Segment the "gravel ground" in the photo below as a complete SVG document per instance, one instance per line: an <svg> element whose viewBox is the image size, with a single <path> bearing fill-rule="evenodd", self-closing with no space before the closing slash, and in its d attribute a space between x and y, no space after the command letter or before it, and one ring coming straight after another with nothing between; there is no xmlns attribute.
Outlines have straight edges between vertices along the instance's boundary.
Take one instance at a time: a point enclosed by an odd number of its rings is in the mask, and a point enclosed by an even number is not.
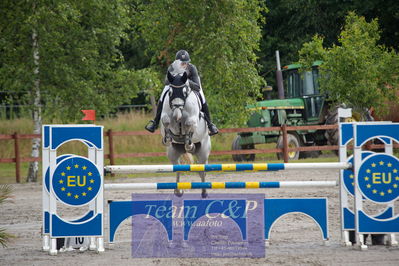
<svg viewBox="0 0 399 266"><path fill-rule="evenodd" d="M266 257L257 259L243 258L223 258L161 258L141 259L131 258L131 227L129 221L125 221L117 233L116 238L117 242L113 245L105 245L106 249L104 253L98 254L92 251L80 252L76 251L61 253L56 256L51 256L41 250L42 190L41 184L16 184L14 188L13 199L0 206L0 228L4 228L15 236L7 248L0 248L0 265L64 265L68 264L83 265L257 265L393 265L399 265L399 247L379 246L369 246L368 251L361 251L355 247L345 247L341 245L341 240L339 215L339 195L338 187L314 188L295 188L260 190L215 190L208 193L265 193L265 197L276 198L315 197L327 197L329 208L329 229L330 239L326 244L322 241L319 229L310 218L302 214L290 214L278 221L272 229L270 246L266 246ZM207 181L287 181L316 180L338 180L338 170L309 170L301 172L289 171L244 174L236 173L216 173L207 175ZM106 180L106 183L155 182L171 182L174 177L162 177ZM105 191L105 199L122 200L130 200L132 191ZM200 181L197 176L192 175L182 178L183 182ZM107 221L105 229L107 233Z"/></svg>

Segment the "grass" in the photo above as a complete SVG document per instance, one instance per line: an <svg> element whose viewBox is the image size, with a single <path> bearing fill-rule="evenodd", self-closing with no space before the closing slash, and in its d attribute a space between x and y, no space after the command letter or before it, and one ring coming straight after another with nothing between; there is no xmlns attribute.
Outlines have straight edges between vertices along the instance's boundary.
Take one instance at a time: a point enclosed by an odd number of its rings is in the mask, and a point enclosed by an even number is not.
<svg viewBox="0 0 399 266"><path fill-rule="evenodd" d="M0 185L0 206L6 200L11 197L13 191L13 187L9 185ZM0 228L0 246L1 244L3 248L7 247L7 244L11 238L15 237L14 236L6 232L6 230L2 228Z"/></svg>
<svg viewBox="0 0 399 266"><path fill-rule="evenodd" d="M114 151L118 154L124 153L145 152L164 152L165 148L161 143L160 135L151 135L149 136L118 136L114 137ZM132 112L130 113L119 114L115 117L96 121L95 125L104 125L104 132L110 129L115 132L120 131L141 131L152 116L142 112ZM31 134L33 130L33 124L31 120L22 118L23 119L5 120L0 121L0 134L12 134L17 131L20 134ZM115 158L115 164L167 164L168 160L166 156L161 157L123 158ZM236 134L230 133L228 134L219 134L212 137L212 150L231 150L231 145ZM73 141L65 144L58 150L58 154L68 154L68 153L86 156L87 150L85 145L77 141ZM0 163L0 183L15 183L15 163ZM14 150L14 142L9 140L0 140L0 158L11 158L15 157ZM339 159L330 152L323 152L328 155L324 157L300 160L304 162L329 162L338 160ZM25 140L21 139L20 144L21 158L30 157L31 140ZM258 154L256 158L255 162L278 162L275 154ZM233 162L230 155L222 156L210 156L209 163ZM30 163L21 163L21 181L25 182L28 169ZM259 148L266 149L269 148L274 148L276 144L265 144L256 146ZM105 154L109 154L108 147L107 138L104 139L105 149ZM109 164L109 160L105 160L104 164ZM132 178L136 175L130 175ZM39 175L39 181L42 179Z"/></svg>

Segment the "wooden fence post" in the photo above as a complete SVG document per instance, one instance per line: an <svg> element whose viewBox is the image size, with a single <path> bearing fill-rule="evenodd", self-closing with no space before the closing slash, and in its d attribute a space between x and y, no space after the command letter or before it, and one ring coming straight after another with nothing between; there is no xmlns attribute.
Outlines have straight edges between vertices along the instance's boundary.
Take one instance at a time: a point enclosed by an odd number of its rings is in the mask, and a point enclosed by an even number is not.
<svg viewBox="0 0 399 266"><path fill-rule="evenodd" d="M19 137L17 132L16 131L13 135L14 140L14 144L15 160L15 164L16 182L19 183L20 183L20 160L19 143Z"/></svg>
<svg viewBox="0 0 399 266"><path fill-rule="evenodd" d="M282 127L283 135L283 155L284 163L288 163L289 158L288 157L288 141L287 130L287 126L285 123Z"/></svg>
<svg viewBox="0 0 399 266"><path fill-rule="evenodd" d="M113 140L113 136L112 131L110 128L107 132L109 148L109 155L110 165L114 165L115 164L114 157Z"/></svg>

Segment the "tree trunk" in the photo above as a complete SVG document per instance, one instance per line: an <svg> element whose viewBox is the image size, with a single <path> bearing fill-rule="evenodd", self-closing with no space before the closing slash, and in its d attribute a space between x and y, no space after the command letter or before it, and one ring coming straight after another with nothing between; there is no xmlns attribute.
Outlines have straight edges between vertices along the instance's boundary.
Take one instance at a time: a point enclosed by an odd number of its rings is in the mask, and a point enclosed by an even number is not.
<svg viewBox="0 0 399 266"><path fill-rule="evenodd" d="M152 90L150 96L150 101L151 103L153 116L155 117L156 115L157 104L154 96Z"/></svg>
<svg viewBox="0 0 399 266"><path fill-rule="evenodd" d="M41 116L41 101L40 88L39 65L39 50L38 37L35 29L32 34L33 57L35 69L34 67L34 87L32 91L31 98L33 105L32 110L32 114L34 126L33 134L40 134L41 132L42 121ZM39 165L38 160L30 163L29 169L27 177L27 182L36 182L38 174L39 169ZM41 139L39 138L33 138L32 143L31 158L39 158L40 153L40 149Z"/></svg>

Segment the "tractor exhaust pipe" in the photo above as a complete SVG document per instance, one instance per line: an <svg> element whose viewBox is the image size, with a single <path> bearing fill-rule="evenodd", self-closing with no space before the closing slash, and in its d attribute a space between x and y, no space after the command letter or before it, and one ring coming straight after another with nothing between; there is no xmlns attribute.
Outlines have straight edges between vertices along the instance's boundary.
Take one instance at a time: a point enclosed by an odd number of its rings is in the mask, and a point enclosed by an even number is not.
<svg viewBox="0 0 399 266"><path fill-rule="evenodd" d="M278 98L280 99L284 99L285 97L284 93L283 80L282 72L281 68L279 52L280 51L276 50L276 59L277 65L276 78L278 90Z"/></svg>

